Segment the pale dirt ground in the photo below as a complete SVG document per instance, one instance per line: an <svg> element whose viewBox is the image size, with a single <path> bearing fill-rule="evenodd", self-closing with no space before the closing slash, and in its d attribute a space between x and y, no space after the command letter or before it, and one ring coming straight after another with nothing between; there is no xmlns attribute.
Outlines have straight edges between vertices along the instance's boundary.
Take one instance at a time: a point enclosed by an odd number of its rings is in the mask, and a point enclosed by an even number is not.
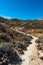
<svg viewBox="0 0 43 65"><path fill-rule="evenodd" d="M24 56L22 56L22 58L24 61L24 63L23 61L21 65L43 65L43 61L40 59L39 59L38 55L38 51L36 47L36 45L32 44L32 46L31 44L29 48L26 49L29 51L26 51Z"/></svg>
<svg viewBox="0 0 43 65"><path fill-rule="evenodd" d="M33 43L29 46L28 46L26 51L24 51L24 55L20 56L23 61L22 61L21 65L43 65L43 60L40 59L38 55L37 44L35 41L37 40L35 39L39 39L30 34L27 34L28 36L32 36L34 38L30 41ZM24 34L26 34L26 33L19 31L15 30L18 32Z"/></svg>
<svg viewBox="0 0 43 65"><path fill-rule="evenodd" d="M30 60L30 64L28 65L43 65L43 60L40 59L38 55L38 51L36 47L35 47L33 51L34 51L34 53ZM35 44L35 46L36 46L36 45Z"/></svg>
<svg viewBox="0 0 43 65"><path fill-rule="evenodd" d="M31 39L32 44L31 45L27 47L27 51L24 51L24 55L20 58L22 58L22 60L24 60L21 65L30 65L30 59L33 57L35 57L33 56L37 54L34 52L35 47L35 43L36 37L33 37L32 41Z"/></svg>
<svg viewBox="0 0 43 65"><path fill-rule="evenodd" d="M36 39L39 39L37 38L33 36L32 35L33 39L31 40L32 44L31 45L27 47L27 51L24 51L24 55L20 58L22 58L22 60L24 60L21 65L43 65L43 61L39 58L38 53L37 47L37 43L35 43Z"/></svg>

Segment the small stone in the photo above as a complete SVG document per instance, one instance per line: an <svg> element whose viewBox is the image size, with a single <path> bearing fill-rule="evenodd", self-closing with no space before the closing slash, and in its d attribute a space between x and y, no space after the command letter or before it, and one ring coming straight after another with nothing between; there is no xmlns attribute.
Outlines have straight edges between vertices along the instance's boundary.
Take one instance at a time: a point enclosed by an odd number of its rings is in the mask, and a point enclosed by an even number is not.
<svg viewBox="0 0 43 65"><path fill-rule="evenodd" d="M39 51L39 58L43 60L43 52Z"/></svg>

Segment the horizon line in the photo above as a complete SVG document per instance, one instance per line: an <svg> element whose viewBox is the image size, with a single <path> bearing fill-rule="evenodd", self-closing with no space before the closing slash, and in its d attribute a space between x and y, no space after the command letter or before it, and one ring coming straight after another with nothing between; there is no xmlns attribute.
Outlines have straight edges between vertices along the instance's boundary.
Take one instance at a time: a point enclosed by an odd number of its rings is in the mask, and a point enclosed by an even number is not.
<svg viewBox="0 0 43 65"><path fill-rule="evenodd" d="M26 18L28 19L23 19L16 17L12 17L0 15L0 17L7 19L13 19L24 20L43 20L43 18L38 18L32 19Z"/></svg>

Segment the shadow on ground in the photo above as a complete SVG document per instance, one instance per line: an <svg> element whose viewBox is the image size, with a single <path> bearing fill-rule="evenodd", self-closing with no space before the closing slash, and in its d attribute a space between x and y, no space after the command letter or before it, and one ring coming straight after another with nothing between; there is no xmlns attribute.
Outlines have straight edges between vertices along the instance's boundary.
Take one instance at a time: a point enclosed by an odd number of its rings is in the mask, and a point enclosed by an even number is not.
<svg viewBox="0 0 43 65"><path fill-rule="evenodd" d="M13 65L21 65L22 61L22 59L15 53L17 52L13 53L12 51L7 51L7 52L2 49L0 49L0 65L10 65L8 64Z"/></svg>

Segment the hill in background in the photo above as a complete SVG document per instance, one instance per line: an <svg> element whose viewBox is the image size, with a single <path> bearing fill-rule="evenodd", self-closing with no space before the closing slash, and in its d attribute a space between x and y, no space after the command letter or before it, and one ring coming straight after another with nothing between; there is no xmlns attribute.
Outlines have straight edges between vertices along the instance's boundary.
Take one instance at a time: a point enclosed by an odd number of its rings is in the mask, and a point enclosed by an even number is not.
<svg viewBox="0 0 43 65"><path fill-rule="evenodd" d="M15 19L17 18L13 19L8 19L0 17L0 31L1 31L3 27L5 32L6 30L8 33L8 30L12 29L22 31L26 33L29 33L35 36L42 37L43 37L43 19L37 20L25 20Z"/></svg>

